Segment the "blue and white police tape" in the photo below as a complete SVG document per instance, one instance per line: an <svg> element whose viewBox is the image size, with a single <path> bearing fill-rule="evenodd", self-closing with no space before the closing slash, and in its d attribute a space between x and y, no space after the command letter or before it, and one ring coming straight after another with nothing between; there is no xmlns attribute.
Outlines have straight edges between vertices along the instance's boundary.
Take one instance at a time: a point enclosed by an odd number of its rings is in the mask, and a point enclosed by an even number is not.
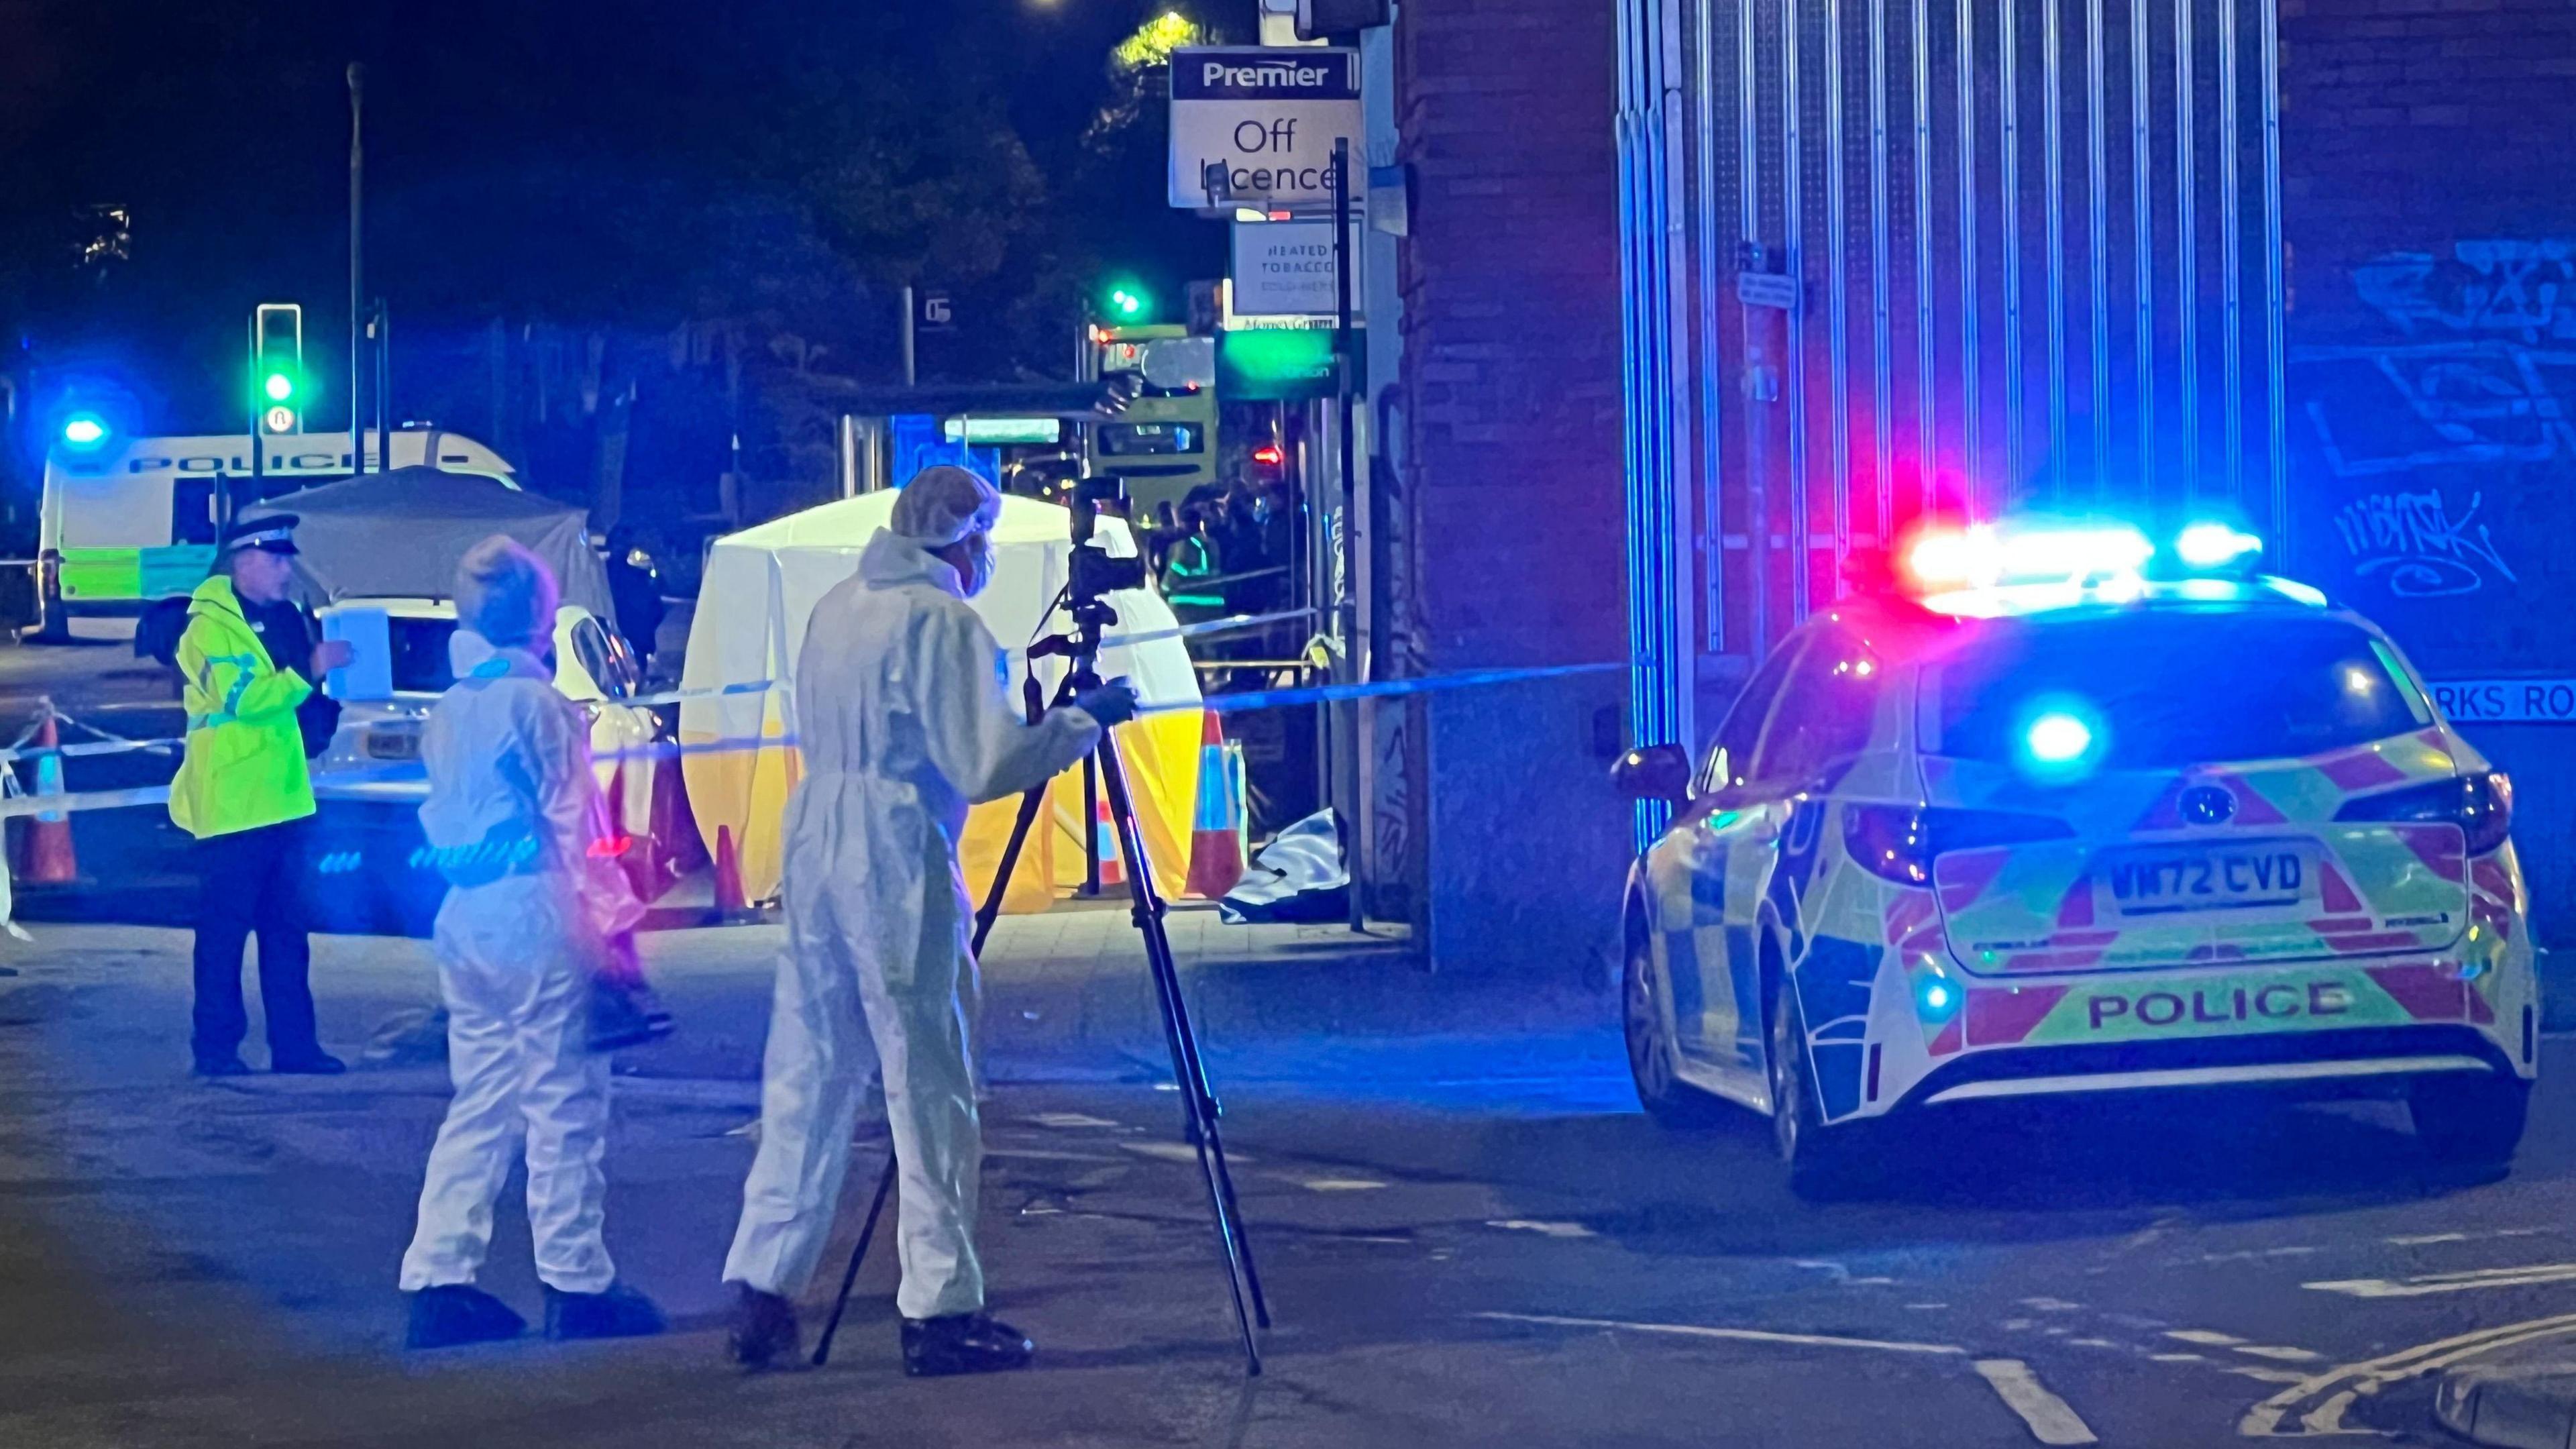
<svg viewBox="0 0 2576 1449"><path fill-rule="evenodd" d="M1623 660L1584 664L1467 671L1402 680L1224 694L1143 706L1140 715L1194 710L1233 714L1371 699L1399 698L1464 689L1633 670L1645 665ZM170 794L167 785L129 789L40 796L24 795L0 799L0 819L16 816L164 803ZM796 746L798 739L793 733L692 742L660 741L594 754L594 765L607 765L629 760L658 760ZM372 766L340 768L316 772L316 793L331 799L336 792L374 785L426 783L426 769L415 761ZM750 692L751 686L729 686L737 692Z"/></svg>

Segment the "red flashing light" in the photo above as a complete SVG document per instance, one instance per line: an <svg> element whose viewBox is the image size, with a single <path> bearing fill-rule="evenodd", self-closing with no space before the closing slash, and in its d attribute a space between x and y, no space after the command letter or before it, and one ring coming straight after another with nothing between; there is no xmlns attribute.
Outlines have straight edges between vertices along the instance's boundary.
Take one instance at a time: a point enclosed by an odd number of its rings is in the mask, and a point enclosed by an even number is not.
<svg viewBox="0 0 2576 1449"><path fill-rule="evenodd" d="M1251 460L1262 467L1273 468L1281 466L1284 462L1284 450L1276 444L1261 444L1251 451Z"/></svg>

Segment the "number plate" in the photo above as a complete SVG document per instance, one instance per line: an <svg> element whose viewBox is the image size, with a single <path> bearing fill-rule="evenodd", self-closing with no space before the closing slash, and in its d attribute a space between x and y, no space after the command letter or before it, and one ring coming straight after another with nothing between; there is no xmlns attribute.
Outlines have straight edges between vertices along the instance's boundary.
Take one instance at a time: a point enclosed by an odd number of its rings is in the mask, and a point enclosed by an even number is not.
<svg viewBox="0 0 2576 1449"><path fill-rule="evenodd" d="M372 730L367 733L364 742L365 753L371 758L380 760L409 761L419 758L420 741L418 734L410 731Z"/></svg>
<svg viewBox="0 0 2576 1449"><path fill-rule="evenodd" d="M2274 842L2227 846L2167 848L2122 853L2097 868L2097 876L2122 914L2134 916L2292 904L2308 897L2315 873L2305 852L2294 846Z"/></svg>

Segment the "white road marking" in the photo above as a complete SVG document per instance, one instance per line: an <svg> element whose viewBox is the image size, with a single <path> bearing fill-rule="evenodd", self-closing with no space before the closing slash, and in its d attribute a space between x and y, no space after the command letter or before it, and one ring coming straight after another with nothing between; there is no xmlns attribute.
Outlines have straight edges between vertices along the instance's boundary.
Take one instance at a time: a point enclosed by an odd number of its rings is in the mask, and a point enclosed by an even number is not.
<svg viewBox="0 0 2576 1449"><path fill-rule="evenodd" d="M1904 1304L1905 1308L1912 1311L1936 1311L1945 1310L1950 1306L1946 1303L1938 1302L1920 1302Z"/></svg>
<svg viewBox="0 0 2576 1449"><path fill-rule="evenodd" d="M2489 1288L2537 1285L2576 1280L2576 1263L2555 1263L2415 1276L2397 1280L2369 1279L2308 1282L2302 1285L2306 1289L2368 1299L2413 1297Z"/></svg>
<svg viewBox="0 0 2576 1449"><path fill-rule="evenodd" d="M2281 1435L2283 1422L2297 1411L2302 1432L2309 1434L2346 1433L2341 1414L2360 1395L2378 1393L2388 1385L2448 1367L2506 1347L2576 1329L2576 1314L2566 1314L2485 1329L2405 1349L2373 1359L2337 1366L2299 1381L2250 1409L2240 1421L2239 1433L2249 1438Z"/></svg>
<svg viewBox="0 0 2576 1449"><path fill-rule="evenodd" d="M2122 1346L2111 1340L2095 1337L2068 1339L2069 1346L2076 1346L2106 1349L2116 1349Z"/></svg>
<svg viewBox="0 0 2576 1449"><path fill-rule="evenodd" d="M1580 1239L1598 1236L1593 1230L1579 1223L1513 1219L1509 1220L1489 1220L1486 1225L1498 1229L1533 1232L1550 1237L1564 1239Z"/></svg>
<svg viewBox="0 0 2576 1449"><path fill-rule="evenodd" d="M2543 1227L2501 1229L2478 1232L2460 1231L2430 1234L2389 1236L2383 1240L2386 1244L2398 1246L2421 1246L2472 1241L2491 1238L2512 1238L2544 1235L2557 1230Z"/></svg>
<svg viewBox="0 0 2576 1449"><path fill-rule="evenodd" d="M2208 1362L2207 1356L2201 1354L2185 1352L2174 1352L2170 1353L2158 1353L2149 1355L2151 1361L2170 1363L2195 1362Z"/></svg>
<svg viewBox="0 0 2576 1449"><path fill-rule="evenodd" d="M1145 1141L1141 1142L1121 1142L1115 1145L1124 1151L1165 1161L1195 1164L1197 1160L1197 1150L1185 1144L1177 1143ZM1229 1149L1226 1155L1230 1163L1241 1164L1257 1161L1253 1156Z"/></svg>
<svg viewBox="0 0 2576 1449"><path fill-rule="evenodd" d="M2231 1346L2231 1351L2243 1355L2281 1362L2298 1363L2323 1362L2323 1355L2308 1350L2284 1346L2241 1344Z"/></svg>
<svg viewBox="0 0 2576 1449"><path fill-rule="evenodd" d="M1311 1191L1322 1192L1339 1192L1376 1190L1386 1188L1388 1184L1381 1181L1353 1178L1319 1178L1302 1180L1301 1185Z"/></svg>
<svg viewBox="0 0 2576 1449"><path fill-rule="evenodd" d="M1967 1350L1955 1345L1865 1339L1747 1329L1486 1311L1473 1316L1486 1320L1566 1327L1623 1330L1633 1332L1809 1347L1845 1348L1909 1354L1964 1356Z"/></svg>
<svg viewBox="0 0 2576 1449"><path fill-rule="evenodd" d="M2019 1300L2022 1306L2045 1312L2062 1312L2079 1311L2083 1305L2064 1300L2048 1297L2036 1297Z"/></svg>
<svg viewBox="0 0 2576 1449"><path fill-rule="evenodd" d="M2182 1329L2166 1331L2164 1336L2177 1341L2207 1346L2231 1346L2243 1343L2243 1339L2230 1335L2208 1330Z"/></svg>
<svg viewBox="0 0 2576 1449"><path fill-rule="evenodd" d="M1123 1124L1079 1113L1065 1112L1047 1112L1033 1115L1026 1120L1035 1125L1060 1130L1082 1130L1115 1129Z"/></svg>
<svg viewBox="0 0 2576 1449"><path fill-rule="evenodd" d="M2297 1384L2305 1382L2305 1376L2291 1370L2244 1366L2232 1366L2223 1370L2232 1375L2274 1384Z"/></svg>
<svg viewBox="0 0 2576 1449"><path fill-rule="evenodd" d="M2020 1417L2040 1444L2056 1446L2089 1445L2099 1442L2095 1434L2070 1405L2042 1384L2024 1361L2011 1359L1980 1359L1973 1362L1976 1372L1993 1388L1999 1398Z"/></svg>

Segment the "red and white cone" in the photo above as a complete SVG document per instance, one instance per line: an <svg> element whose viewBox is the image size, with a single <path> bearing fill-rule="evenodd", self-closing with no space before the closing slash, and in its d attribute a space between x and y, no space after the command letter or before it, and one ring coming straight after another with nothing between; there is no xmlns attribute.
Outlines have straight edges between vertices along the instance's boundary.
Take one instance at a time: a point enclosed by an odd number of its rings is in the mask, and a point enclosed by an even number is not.
<svg viewBox="0 0 2576 1449"><path fill-rule="evenodd" d="M70 884L79 878L69 818L61 812L47 812L28 817L16 879L29 884ZM36 795L41 798L64 794L60 754L49 754L38 757ZM55 716L48 706L32 743L34 748L51 749L59 744Z"/></svg>
<svg viewBox="0 0 2576 1449"><path fill-rule="evenodd" d="M1103 888L1123 886L1126 882L1117 833L1105 791L1096 801L1094 826L1100 883Z"/></svg>
<svg viewBox="0 0 2576 1449"><path fill-rule="evenodd" d="M1225 743L1219 717L1213 710L1203 713L1202 747L1186 894L1203 899L1220 899L1240 881L1246 869L1243 848L1243 803L1232 754Z"/></svg>
<svg viewBox="0 0 2576 1449"><path fill-rule="evenodd" d="M714 868L714 908L719 917L731 918L749 914L749 907L742 882L738 855L731 828L720 824L718 829Z"/></svg>

